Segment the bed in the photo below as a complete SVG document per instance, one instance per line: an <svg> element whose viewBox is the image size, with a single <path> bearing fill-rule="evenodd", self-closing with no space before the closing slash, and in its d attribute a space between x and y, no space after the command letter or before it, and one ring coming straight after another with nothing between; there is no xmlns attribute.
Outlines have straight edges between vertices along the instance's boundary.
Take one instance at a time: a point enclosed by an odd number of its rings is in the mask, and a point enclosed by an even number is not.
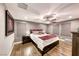
<svg viewBox="0 0 79 59"><path fill-rule="evenodd" d="M54 47L59 44L59 39L56 35L52 34L47 34L41 29L33 29L29 31L31 32L30 37L32 41L32 42L38 50L42 55L42 56Z"/></svg>

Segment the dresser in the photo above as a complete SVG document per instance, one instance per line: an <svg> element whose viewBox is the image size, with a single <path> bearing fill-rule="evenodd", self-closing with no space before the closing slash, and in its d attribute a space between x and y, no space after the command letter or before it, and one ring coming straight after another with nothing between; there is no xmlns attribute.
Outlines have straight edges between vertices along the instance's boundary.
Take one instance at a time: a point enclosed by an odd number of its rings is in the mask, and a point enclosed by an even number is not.
<svg viewBox="0 0 79 59"><path fill-rule="evenodd" d="M79 56L79 32L72 32L72 56Z"/></svg>

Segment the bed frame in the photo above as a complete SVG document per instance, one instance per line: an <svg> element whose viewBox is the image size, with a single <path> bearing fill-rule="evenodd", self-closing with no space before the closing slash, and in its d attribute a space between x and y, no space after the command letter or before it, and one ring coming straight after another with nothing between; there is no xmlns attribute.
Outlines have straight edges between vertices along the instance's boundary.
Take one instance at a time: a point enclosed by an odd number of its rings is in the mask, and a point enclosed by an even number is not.
<svg viewBox="0 0 79 59"><path fill-rule="evenodd" d="M39 49L36 43L32 40L31 41L41 54L42 56L46 53L57 45L59 44L59 40L58 40L55 42L51 43L51 44L46 46L46 47L43 48L43 51ZM31 29L30 32L31 33L32 33Z"/></svg>
<svg viewBox="0 0 79 59"><path fill-rule="evenodd" d="M33 40L32 42L34 45L38 50L41 54L43 56L45 54L57 45L59 44L59 40L57 40L57 41L43 48L43 51L40 50L35 42Z"/></svg>

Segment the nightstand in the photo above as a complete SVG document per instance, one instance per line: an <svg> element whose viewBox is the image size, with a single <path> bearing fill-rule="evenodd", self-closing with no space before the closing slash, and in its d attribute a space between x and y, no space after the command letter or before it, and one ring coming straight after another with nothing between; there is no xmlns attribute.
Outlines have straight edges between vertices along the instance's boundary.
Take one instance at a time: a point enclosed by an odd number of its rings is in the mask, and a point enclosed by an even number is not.
<svg viewBox="0 0 79 59"><path fill-rule="evenodd" d="M31 42L31 40L30 36L23 36L22 39L22 44L24 44L30 42Z"/></svg>

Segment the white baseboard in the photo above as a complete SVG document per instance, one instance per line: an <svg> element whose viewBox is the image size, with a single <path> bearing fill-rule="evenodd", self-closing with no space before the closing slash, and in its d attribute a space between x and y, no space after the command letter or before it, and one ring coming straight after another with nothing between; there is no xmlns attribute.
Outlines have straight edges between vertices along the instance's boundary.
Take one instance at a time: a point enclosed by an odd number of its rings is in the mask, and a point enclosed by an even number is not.
<svg viewBox="0 0 79 59"><path fill-rule="evenodd" d="M9 54L7 55L10 56L14 47L14 45L22 43L22 41L18 41L20 42L14 42L11 49L10 50Z"/></svg>
<svg viewBox="0 0 79 59"><path fill-rule="evenodd" d="M9 57L11 55L14 45L15 44L13 44L8 55Z"/></svg>
<svg viewBox="0 0 79 59"><path fill-rule="evenodd" d="M22 41L18 41L20 42L14 42L14 45L22 43Z"/></svg>

